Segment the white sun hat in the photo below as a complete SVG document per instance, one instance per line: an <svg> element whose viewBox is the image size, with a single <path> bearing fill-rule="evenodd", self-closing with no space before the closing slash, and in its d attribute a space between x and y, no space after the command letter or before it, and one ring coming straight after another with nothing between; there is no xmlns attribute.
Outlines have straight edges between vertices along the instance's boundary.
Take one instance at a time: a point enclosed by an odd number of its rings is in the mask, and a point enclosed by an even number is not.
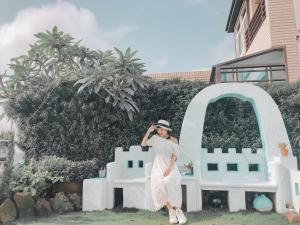
<svg viewBox="0 0 300 225"><path fill-rule="evenodd" d="M171 130L169 131L173 130L171 129L168 121L166 120L161 119L157 122L156 126L159 127L163 128L167 130Z"/></svg>

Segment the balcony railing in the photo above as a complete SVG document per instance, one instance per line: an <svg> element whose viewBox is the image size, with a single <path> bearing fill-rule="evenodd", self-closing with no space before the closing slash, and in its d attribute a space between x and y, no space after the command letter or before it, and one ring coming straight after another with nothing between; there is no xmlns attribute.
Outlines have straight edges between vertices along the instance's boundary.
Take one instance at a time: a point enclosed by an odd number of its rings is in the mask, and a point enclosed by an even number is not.
<svg viewBox="0 0 300 225"><path fill-rule="evenodd" d="M266 13L265 0L261 0L255 12L247 30L245 35L246 45L246 49L248 50L257 33L260 28L266 17Z"/></svg>

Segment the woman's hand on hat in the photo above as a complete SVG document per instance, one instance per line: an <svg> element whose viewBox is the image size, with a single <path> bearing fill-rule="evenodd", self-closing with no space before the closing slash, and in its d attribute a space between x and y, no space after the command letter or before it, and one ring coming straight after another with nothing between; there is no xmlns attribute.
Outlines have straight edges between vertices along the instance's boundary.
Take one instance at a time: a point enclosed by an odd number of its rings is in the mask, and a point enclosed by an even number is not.
<svg viewBox="0 0 300 225"><path fill-rule="evenodd" d="M156 128L156 126L152 124L148 129L147 133L148 132L149 133L153 132Z"/></svg>

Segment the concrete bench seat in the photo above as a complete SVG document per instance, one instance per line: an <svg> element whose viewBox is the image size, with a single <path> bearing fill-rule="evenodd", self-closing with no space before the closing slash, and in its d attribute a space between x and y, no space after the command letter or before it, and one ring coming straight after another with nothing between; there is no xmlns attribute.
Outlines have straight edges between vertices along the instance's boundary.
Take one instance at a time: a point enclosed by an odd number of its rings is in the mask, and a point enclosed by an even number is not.
<svg viewBox="0 0 300 225"><path fill-rule="evenodd" d="M136 178L132 178L120 179L116 179L112 182L115 184L128 184L137 183L141 184L139 183L144 183L146 182L146 178L144 177L140 177Z"/></svg>
<svg viewBox="0 0 300 225"><path fill-rule="evenodd" d="M255 190L261 189L262 190L275 192L277 190L277 186L275 183L269 182L256 182L246 183L248 182L242 183L227 182L221 181L223 182L213 181L201 181L200 180L199 185L202 189L205 188L216 188L220 189L235 188L242 188L243 190L255 188Z"/></svg>

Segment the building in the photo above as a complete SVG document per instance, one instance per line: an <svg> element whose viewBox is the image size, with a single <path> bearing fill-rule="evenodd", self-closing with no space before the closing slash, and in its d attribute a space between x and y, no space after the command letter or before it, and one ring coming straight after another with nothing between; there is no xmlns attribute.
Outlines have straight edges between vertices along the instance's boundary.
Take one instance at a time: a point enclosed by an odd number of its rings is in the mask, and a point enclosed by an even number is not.
<svg viewBox="0 0 300 225"><path fill-rule="evenodd" d="M226 26L226 32L234 34L235 48L236 58L227 62L223 62L213 66L210 81L210 83L229 82L287 82L291 83L300 79L300 0L232 0L232 2Z"/></svg>
<svg viewBox="0 0 300 225"><path fill-rule="evenodd" d="M178 78L188 80L199 80L204 82L207 83L209 82L211 72L209 71L191 71L187 72L172 72L158 73L146 74L144 75L153 78L151 79L158 80L163 80L167 79Z"/></svg>

